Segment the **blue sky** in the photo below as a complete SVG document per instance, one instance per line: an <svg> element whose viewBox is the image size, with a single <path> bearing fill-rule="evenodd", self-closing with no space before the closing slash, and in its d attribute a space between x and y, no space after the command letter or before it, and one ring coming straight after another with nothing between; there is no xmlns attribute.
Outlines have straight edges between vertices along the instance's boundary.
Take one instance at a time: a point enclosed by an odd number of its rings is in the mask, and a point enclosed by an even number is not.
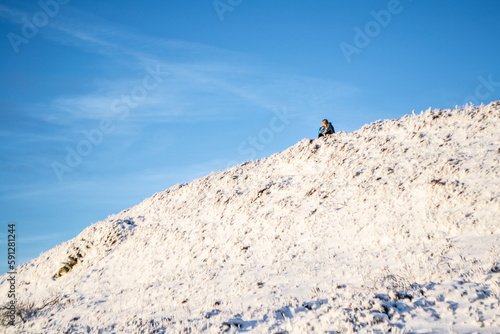
<svg viewBox="0 0 500 334"><path fill-rule="evenodd" d="M338 131L352 132L377 119L397 118L429 108L451 108L472 101L477 104L500 99L500 42L500 1L397 1L265 0L145 1L75 1L61 0L21 1L5 0L0 5L1 80L0 99L0 189L1 231L0 258L6 258L7 223L15 223L17 230L17 261L22 263L75 236L89 225L136 204L155 193L244 161L264 157L280 151L305 138L314 138L323 117L330 119ZM8 268L3 260L0 271L5 272Z"/></svg>

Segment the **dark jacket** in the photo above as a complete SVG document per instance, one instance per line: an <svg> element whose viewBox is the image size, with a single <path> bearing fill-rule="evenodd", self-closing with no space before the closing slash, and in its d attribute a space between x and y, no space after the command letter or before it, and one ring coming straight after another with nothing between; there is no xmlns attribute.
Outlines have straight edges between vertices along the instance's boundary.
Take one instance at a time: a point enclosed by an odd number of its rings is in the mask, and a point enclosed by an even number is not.
<svg viewBox="0 0 500 334"><path fill-rule="evenodd" d="M334 128L331 123L328 123L327 127L322 129L323 130L319 133L324 135L327 134L334 134L335 132Z"/></svg>

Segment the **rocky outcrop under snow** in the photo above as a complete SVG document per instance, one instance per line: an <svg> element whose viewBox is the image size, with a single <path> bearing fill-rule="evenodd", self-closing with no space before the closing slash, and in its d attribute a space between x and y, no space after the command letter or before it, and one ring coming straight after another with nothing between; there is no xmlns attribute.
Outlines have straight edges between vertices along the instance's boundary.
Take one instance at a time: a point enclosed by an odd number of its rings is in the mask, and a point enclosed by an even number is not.
<svg viewBox="0 0 500 334"><path fill-rule="evenodd" d="M352 133L341 133L317 140L305 139L284 151L262 160L249 162L158 193L138 205L88 227L78 236L48 251L18 269L18 317L16 327L6 328L7 332L150 333L202 332L211 333L248 331L278 333L364 332L493 333L500 331L500 158L500 102L486 106L449 110L432 110L394 120L378 121ZM5 295L8 286L5 274L0 280L0 295Z"/></svg>

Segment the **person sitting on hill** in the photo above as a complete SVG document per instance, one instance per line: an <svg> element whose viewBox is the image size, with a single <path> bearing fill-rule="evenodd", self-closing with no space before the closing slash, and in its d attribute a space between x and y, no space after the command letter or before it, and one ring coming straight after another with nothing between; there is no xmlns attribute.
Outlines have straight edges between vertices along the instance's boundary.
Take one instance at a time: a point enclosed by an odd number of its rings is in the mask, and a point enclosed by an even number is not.
<svg viewBox="0 0 500 334"><path fill-rule="evenodd" d="M334 134L335 132L333 125L326 119L325 120L324 118L323 123L318 132L318 138L322 137L328 134Z"/></svg>

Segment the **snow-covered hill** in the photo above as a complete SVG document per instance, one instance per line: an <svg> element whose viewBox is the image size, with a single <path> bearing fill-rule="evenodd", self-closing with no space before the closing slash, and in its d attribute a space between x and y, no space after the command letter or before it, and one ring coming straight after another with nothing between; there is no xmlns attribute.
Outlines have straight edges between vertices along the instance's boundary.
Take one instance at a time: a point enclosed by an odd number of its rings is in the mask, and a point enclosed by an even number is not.
<svg viewBox="0 0 500 334"><path fill-rule="evenodd" d="M500 333L500 102L486 106L452 110L432 110L400 119L374 122L353 133L339 133L325 139L305 139L284 151L262 160L249 162L158 193L138 205L88 227L78 236L50 250L19 268L17 277L18 313L16 327L3 327L7 333L211 333L229 332L284 333L414 332L437 333ZM0 278L0 296L6 296L9 284L5 275Z"/></svg>

